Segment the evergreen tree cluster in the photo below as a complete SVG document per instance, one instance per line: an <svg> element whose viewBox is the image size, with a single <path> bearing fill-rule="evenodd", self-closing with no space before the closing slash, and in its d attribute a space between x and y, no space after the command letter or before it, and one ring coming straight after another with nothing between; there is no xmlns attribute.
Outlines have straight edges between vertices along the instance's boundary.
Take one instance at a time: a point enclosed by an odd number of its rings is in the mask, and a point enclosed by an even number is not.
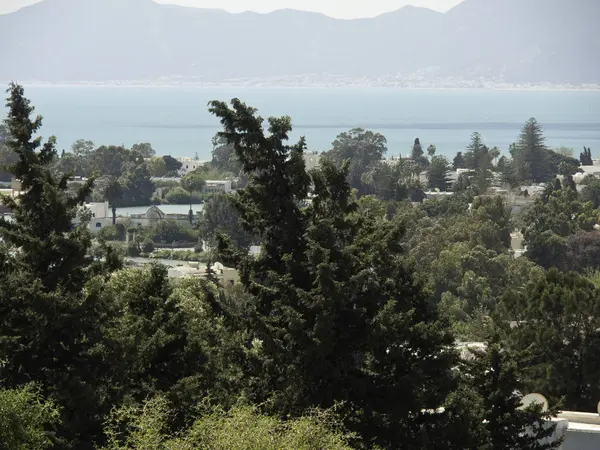
<svg viewBox="0 0 600 450"><path fill-rule="evenodd" d="M591 276L544 269L528 258L515 259L510 251L511 212L504 200L462 192L415 206L407 198L420 190L413 177L420 168L402 163L388 169L396 181L377 184L364 175L383 168L384 137L357 129L341 137L320 168L307 172L304 161L305 141L289 144L290 117L269 118L266 128L257 111L239 100L210 102L210 111L221 121L220 145L230 149L246 180L244 188L207 206L212 212L198 227L213 241L214 259L238 270L240 284L221 287L210 265L206 279L188 278L172 283L164 266L151 264L141 269L126 269L112 248L104 246L101 255L91 255L93 238L86 226L71 226L84 202L94 187L93 177L74 193L67 185L69 175L57 175L55 140L35 137L42 127L20 85L9 87L6 146L18 157L9 170L24 186L20 197L2 199L13 212L12 220L0 220L0 407L0 442L0 447L86 449L280 448L285 449L552 449L560 442L540 443L555 431L548 419L556 410L521 409L521 395L539 388L556 406L563 395L568 406L587 408L599 393L596 368L597 329L595 309L600 295ZM591 205L576 206L571 187L553 186L523 226L533 235L548 229L560 237L589 228L593 218ZM465 154L465 164L484 176L495 154L474 137L473 148ZM487 348L464 361L456 348L457 337L487 341ZM438 174L442 188L450 163L429 147L427 170ZM510 327L510 323L528 321L548 303L551 307L534 327ZM346 160L357 142L363 155L355 164ZM134 174L145 166L125 159L126 174ZM248 242L260 243L261 253L248 256ZM386 200L370 197L371 190L387 193ZM109 175L120 180L124 175L116 170ZM118 188L112 183L110 193L118 198ZM150 154L144 145L133 152ZM102 151L108 157L127 153ZM221 226L235 221L241 228Z"/></svg>

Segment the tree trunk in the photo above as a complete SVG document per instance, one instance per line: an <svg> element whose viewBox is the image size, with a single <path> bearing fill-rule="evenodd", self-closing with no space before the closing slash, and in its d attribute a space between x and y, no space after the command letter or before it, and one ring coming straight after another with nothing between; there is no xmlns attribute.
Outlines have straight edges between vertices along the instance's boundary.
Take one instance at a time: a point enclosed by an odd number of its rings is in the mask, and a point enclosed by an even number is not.
<svg viewBox="0 0 600 450"><path fill-rule="evenodd" d="M116 225L116 207L112 207L112 222L113 226Z"/></svg>
<svg viewBox="0 0 600 450"><path fill-rule="evenodd" d="M194 191L190 190L190 202L189 217L190 225L193 225L193 212L192 207L193 197L192 199L193 192Z"/></svg>

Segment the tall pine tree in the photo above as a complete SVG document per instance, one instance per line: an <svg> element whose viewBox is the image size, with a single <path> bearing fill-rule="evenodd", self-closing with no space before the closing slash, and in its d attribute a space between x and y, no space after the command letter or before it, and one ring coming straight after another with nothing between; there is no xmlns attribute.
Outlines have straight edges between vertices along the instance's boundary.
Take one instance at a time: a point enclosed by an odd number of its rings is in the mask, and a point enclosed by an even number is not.
<svg viewBox="0 0 600 450"><path fill-rule="evenodd" d="M293 145L286 144L292 123L288 117L269 119L269 135L265 134L255 110L234 98L230 107L222 102L211 102L210 111L221 119L224 129L221 136L231 143L248 176L248 185L233 198L246 231L261 238L263 252L256 258L250 258L222 236L218 237L220 254L239 268L242 282L251 296L244 315L258 355L256 364L247 370L250 396L256 401L265 402L275 413L298 415L313 407L329 408L341 402L347 426L358 434L365 445L377 444L385 448L417 449L430 440L429 427L441 417L425 412L441 406L453 386L452 367L456 356L451 349L452 339L444 322L440 321L435 308L415 281L402 255L403 226L398 223L382 223L378 218L357 214L347 179L347 165L339 169L325 160L320 170L307 174L302 157L304 142ZM312 179L313 201L307 202Z"/></svg>
<svg viewBox="0 0 600 450"><path fill-rule="evenodd" d="M509 351L501 349L499 340L495 338L484 352L476 352L476 357L467 364L472 384L482 401L482 415L484 427L485 443L482 448L493 450L548 450L558 448L561 442L551 441L556 426L550 420L558 411L541 411L541 405L523 408L522 403L524 385L521 381L515 360Z"/></svg>
<svg viewBox="0 0 600 450"><path fill-rule="evenodd" d="M94 385L101 367L90 353L98 341L102 310L94 297L86 293L85 288L95 266L88 252L92 238L86 227L73 228L72 222L92 186L91 179L73 195L67 192L68 175L56 179L50 168L56 156L55 140L52 136L44 145L40 137L34 137L42 125L42 118L29 119L34 109L25 97L23 87L11 83L7 100L8 116L5 122L9 135L6 144L19 158L11 168L12 175L21 183L22 193L17 199L4 196L3 201L13 212L13 220L0 220L0 263L3 267L0 283L0 343L1 378L10 388L33 382L39 384L45 393L62 407L64 429L63 437L75 446L80 445L79 436L89 437L101 429L96 407L98 402Z"/></svg>
<svg viewBox="0 0 600 450"><path fill-rule="evenodd" d="M515 166L515 171L518 181L522 182L527 181L535 183L541 183L550 180L554 175L549 166L549 152L545 144L545 140L541 126L535 118L530 118L522 128L519 140L515 148L513 157Z"/></svg>

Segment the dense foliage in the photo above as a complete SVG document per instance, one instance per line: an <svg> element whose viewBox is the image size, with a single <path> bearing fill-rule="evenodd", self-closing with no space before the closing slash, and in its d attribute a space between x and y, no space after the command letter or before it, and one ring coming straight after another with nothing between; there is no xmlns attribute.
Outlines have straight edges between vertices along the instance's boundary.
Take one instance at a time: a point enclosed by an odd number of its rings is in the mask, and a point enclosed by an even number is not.
<svg viewBox="0 0 600 450"><path fill-rule="evenodd" d="M153 184L151 178L179 169L172 159L157 157L148 143L125 149L79 141L70 153L57 157L54 137L44 142L35 136L42 126L20 85L9 86L8 117L0 133L0 149L13 157L10 173L22 182L23 192L18 199L2 198L14 215L0 222L0 447L44 449L258 449L554 449L559 443L541 442L555 431L549 420L559 406L591 412L600 398L600 275L597 180L590 179L578 190L572 157L546 149L538 122L529 120L510 154L502 157L476 134L452 163L415 139L411 157L384 161L385 137L360 128L340 135L318 168L307 173L304 160L305 142L289 143L290 117L269 118L267 128L257 111L240 101L210 103L210 110L222 123L210 165L192 173L179 185ZM167 219L150 230L118 223L101 231L100 242L94 243L82 205L91 196L105 197L114 208L147 200L163 187L190 201L215 169L238 176L242 190L210 198L193 228ZM126 267L105 240L121 239L132 233L131 245L139 254L165 242L206 240L212 252L193 257L207 262L207 277L170 280L165 266L152 264L140 269ZM99 173L74 189L64 168L69 159ZM550 411L520 407L523 393L542 392L551 402ZM237 268L240 284L221 286L213 262ZM461 359L458 341L478 341L488 344ZM512 246L516 230L527 247L524 255L517 258ZM539 194L515 186L544 181ZM521 213L509 199L516 197L528 206ZM453 167L465 170L454 183L450 180ZM250 244L260 244L259 255L248 255Z"/></svg>

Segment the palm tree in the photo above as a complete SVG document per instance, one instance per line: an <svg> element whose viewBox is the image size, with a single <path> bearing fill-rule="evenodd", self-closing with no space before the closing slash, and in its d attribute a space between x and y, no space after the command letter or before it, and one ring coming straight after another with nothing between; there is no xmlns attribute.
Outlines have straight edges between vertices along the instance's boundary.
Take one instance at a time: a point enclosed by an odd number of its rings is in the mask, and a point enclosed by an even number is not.
<svg viewBox="0 0 600 450"><path fill-rule="evenodd" d="M119 206L124 194L124 189L122 185L116 177L109 177L106 184L104 188L104 199L109 202L112 212L112 224L115 225L116 223L116 211L118 206Z"/></svg>
<svg viewBox="0 0 600 450"><path fill-rule="evenodd" d="M193 198L193 191L199 191L205 186L206 182L200 174L196 172L191 172L184 176L181 181L182 187L190 193L190 205L189 216L190 224L192 224L194 215L192 208Z"/></svg>
<svg viewBox="0 0 600 450"><path fill-rule="evenodd" d="M494 164L496 164L498 158L501 154L501 153L498 147L492 147L494 148L490 149L490 157L491 155L493 162L494 160Z"/></svg>
<svg viewBox="0 0 600 450"><path fill-rule="evenodd" d="M429 146L427 149L428 154L430 158L431 158L436 155L436 146L432 144L433 145L429 145Z"/></svg>

